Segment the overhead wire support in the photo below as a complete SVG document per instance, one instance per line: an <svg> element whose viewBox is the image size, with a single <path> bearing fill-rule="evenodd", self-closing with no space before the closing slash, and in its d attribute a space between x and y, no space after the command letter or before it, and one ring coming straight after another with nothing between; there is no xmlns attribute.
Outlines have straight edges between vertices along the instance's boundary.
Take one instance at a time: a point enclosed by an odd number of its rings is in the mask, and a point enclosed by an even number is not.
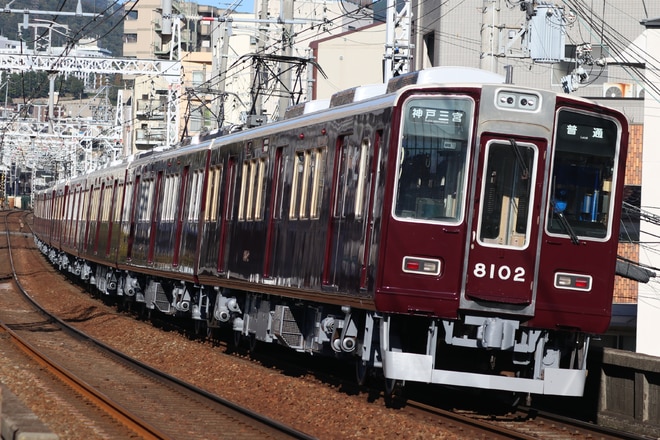
<svg viewBox="0 0 660 440"><path fill-rule="evenodd" d="M386 36L386 41L384 58L385 62L384 77L385 82L394 77L410 72L410 61L412 58L412 45L410 41L411 24L412 16L410 1L406 0L399 2L395 0L388 0L387 5ZM401 9L397 10L397 3L403 3Z"/></svg>

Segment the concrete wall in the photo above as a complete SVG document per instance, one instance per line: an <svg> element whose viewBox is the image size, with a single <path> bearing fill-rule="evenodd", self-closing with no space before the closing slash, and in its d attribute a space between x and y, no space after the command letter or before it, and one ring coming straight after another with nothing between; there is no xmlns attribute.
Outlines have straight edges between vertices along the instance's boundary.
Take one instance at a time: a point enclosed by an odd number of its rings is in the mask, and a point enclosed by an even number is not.
<svg viewBox="0 0 660 440"><path fill-rule="evenodd" d="M606 348L602 352L602 363L600 367L600 373L601 377L597 424L656 438L660 436L660 359L653 356Z"/></svg>

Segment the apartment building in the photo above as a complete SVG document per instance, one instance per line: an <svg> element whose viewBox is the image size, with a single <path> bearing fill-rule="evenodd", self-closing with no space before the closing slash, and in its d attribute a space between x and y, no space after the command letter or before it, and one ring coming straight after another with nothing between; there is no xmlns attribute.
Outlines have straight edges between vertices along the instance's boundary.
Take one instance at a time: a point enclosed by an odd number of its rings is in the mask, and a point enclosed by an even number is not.
<svg viewBox="0 0 660 440"><path fill-rule="evenodd" d="M313 94L311 73L314 60L310 42L357 29L373 22L371 10L350 2L312 0L283 2L290 6L285 12L279 2L268 2L266 12L261 14L260 3L255 14L239 14L193 3L171 2L171 7L161 0L134 0L126 3L127 16L124 25L123 56L141 59L172 59L181 61L184 73L181 84L170 84L158 77L134 77L134 99L132 103L134 150L150 149L165 142L167 128L166 119L167 101L174 90L178 100L181 126L180 137L193 135L222 126L229 127L258 120L276 120L288 106L308 99ZM357 77L353 75L341 78L337 83L347 87L354 86ZM277 86L279 79L271 77L278 72L293 72L288 76L282 73L282 90ZM373 54L382 53L382 45L375 45ZM169 20L167 16L180 17L179 21ZM374 66L375 72L383 71L381 67Z"/></svg>
<svg viewBox="0 0 660 440"><path fill-rule="evenodd" d="M209 127L214 119L209 111L203 111L213 99L211 95L200 93L181 99L186 90L203 84L210 79L213 61L212 44L213 39L212 22L204 20L218 16L225 11L214 7L187 2L175 2L165 3L160 0L127 1L125 7L128 12L124 23L123 54L124 58L181 60L183 74L179 81L172 82L156 76L139 76L127 79L132 81L133 95L130 112L131 142L134 151L148 149L165 144L167 139L168 121L168 100L174 97L179 99L179 125L188 128L183 121L190 121L190 129L199 132ZM185 134L185 130L180 130L175 141ZM184 117L184 112L189 109L193 109L188 117Z"/></svg>

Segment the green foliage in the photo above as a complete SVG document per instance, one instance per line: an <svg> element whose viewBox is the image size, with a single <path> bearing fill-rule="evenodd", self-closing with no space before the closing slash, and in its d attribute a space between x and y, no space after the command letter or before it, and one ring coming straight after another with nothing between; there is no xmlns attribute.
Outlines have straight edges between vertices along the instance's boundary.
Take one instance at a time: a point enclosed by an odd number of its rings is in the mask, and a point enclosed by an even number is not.
<svg viewBox="0 0 660 440"><path fill-rule="evenodd" d="M29 101L35 98L43 98L47 97L49 93L48 86L48 77L47 73L43 72L28 71L21 74L12 74L9 78L7 94L10 99L14 102Z"/></svg>
<svg viewBox="0 0 660 440"><path fill-rule="evenodd" d="M65 95L69 95L81 98L85 96L84 91L84 83L79 79L73 76L69 76L67 79L61 82L61 87L59 91L60 92L60 96Z"/></svg>

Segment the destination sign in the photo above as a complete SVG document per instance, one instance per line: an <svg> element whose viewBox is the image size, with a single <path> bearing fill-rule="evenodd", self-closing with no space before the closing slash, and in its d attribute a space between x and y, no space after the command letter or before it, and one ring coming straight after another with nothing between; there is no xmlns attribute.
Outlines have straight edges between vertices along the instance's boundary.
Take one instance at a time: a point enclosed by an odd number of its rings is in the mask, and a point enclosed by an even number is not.
<svg viewBox="0 0 660 440"><path fill-rule="evenodd" d="M465 120L465 111L443 109L413 106L409 107L409 117L412 122L432 123L444 125L457 124L462 124Z"/></svg>

